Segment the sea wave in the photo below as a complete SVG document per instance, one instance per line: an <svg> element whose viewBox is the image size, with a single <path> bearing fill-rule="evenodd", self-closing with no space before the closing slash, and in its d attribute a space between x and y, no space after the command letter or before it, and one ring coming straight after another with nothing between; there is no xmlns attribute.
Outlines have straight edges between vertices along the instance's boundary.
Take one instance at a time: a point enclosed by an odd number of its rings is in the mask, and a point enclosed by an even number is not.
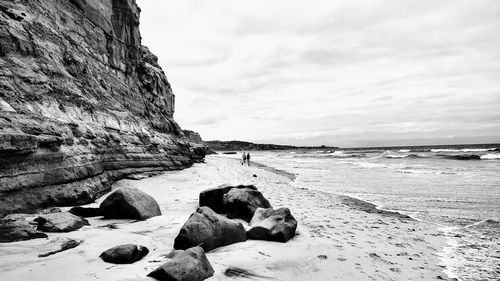
<svg viewBox="0 0 500 281"><path fill-rule="evenodd" d="M499 228L500 230L500 221L493 219L485 219L469 225L468 225L463 228L469 228L474 227L472 228L483 227L492 227Z"/></svg>
<svg viewBox="0 0 500 281"><path fill-rule="evenodd" d="M500 159L500 154L494 153L490 154L486 154L481 156L480 158L484 160L496 160Z"/></svg>
<svg viewBox="0 0 500 281"><path fill-rule="evenodd" d="M387 154L383 156L386 158L418 158L424 158L426 157L421 155L415 154L399 154L401 155L393 154Z"/></svg>
<svg viewBox="0 0 500 281"><path fill-rule="evenodd" d="M494 151L498 148L466 148L462 149L432 149L429 151L434 152L483 152L490 151Z"/></svg>
<svg viewBox="0 0 500 281"><path fill-rule="evenodd" d="M444 154L438 154L437 157L446 158L444 159L461 160L481 160L481 156L476 154L456 154L452 155Z"/></svg>
<svg viewBox="0 0 500 281"><path fill-rule="evenodd" d="M318 155L313 156L315 157L319 157L334 158L358 158L366 156L364 155L366 154L358 153L347 153L340 151L336 151L334 152Z"/></svg>

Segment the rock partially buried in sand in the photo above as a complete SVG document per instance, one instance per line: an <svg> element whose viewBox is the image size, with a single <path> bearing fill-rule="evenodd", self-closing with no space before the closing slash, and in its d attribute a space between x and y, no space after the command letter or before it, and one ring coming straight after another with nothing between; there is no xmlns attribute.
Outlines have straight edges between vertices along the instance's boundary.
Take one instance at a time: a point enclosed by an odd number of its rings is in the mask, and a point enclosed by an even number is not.
<svg viewBox="0 0 500 281"><path fill-rule="evenodd" d="M73 231L79 229L84 226L89 224L87 220L83 218L72 214L67 212L62 212L58 213L54 213L38 216L34 221L38 223L37 230L47 232L68 232Z"/></svg>
<svg viewBox="0 0 500 281"><path fill-rule="evenodd" d="M228 218L239 218L249 222L252 218L257 208L271 208L271 205L267 199L257 190L246 188L238 189L234 188L225 194L223 199Z"/></svg>
<svg viewBox="0 0 500 281"><path fill-rule="evenodd" d="M105 218L126 219L137 219L142 220L161 215L161 211L157 202L153 197L139 190L126 187L123 187L110 194L101 204L99 208L101 213Z"/></svg>
<svg viewBox="0 0 500 281"><path fill-rule="evenodd" d="M107 250L100 255L100 258L104 261L109 263L120 264L130 264L142 259L142 258L146 256L149 252L148 248L144 246L131 244L127 244L123 245L120 245Z"/></svg>
<svg viewBox="0 0 500 281"><path fill-rule="evenodd" d="M201 247L195 247L182 251L173 251L166 257L171 259L149 274L147 276L163 281L202 281L214 275L214 271L205 254Z"/></svg>
<svg viewBox="0 0 500 281"><path fill-rule="evenodd" d="M101 216L100 209L98 208L86 207L82 207L78 206L76 207L72 207L68 212L73 214L77 216L86 217L92 217Z"/></svg>
<svg viewBox="0 0 500 281"><path fill-rule="evenodd" d="M5 243L10 242L21 241L39 238L48 238L47 234L35 230L34 227L24 220L20 220L10 219L5 218L0 220L0 243Z"/></svg>
<svg viewBox="0 0 500 281"><path fill-rule="evenodd" d="M239 242L246 241L246 232L242 224L231 220L223 216L217 214L208 207L199 207L195 213L193 213L183 226L180 231L174 242L174 249L187 249L199 245L206 251L219 247Z"/></svg>
<svg viewBox="0 0 500 281"><path fill-rule="evenodd" d="M286 242L294 236L297 226L297 221L291 214L289 208L281 208L274 210L271 208L266 209L258 208L255 213L250 223L251 228L246 232L249 239L265 240L281 242Z"/></svg>
<svg viewBox="0 0 500 281"><path fill-rule="evenodd" d="M217 187L208 189L201 192L199 196L199 203L200 207L205 206L209 207L217 213L221 214L226 212L224 204L224 195L234 188L239 189L246 188L254 190L258 190L255 186L251 185L241 185L233 186L225 184L226 185L221 185Z"/></svg>
<svg viewBox="0 0 500 281"><path fill-rule="evenodd" d="M61 244L59 248L55 250L44 253L37 256L40 257L46 257L65 251L76 247L83 243L83 240L78 241L71 239L66 238Z"/></svg>

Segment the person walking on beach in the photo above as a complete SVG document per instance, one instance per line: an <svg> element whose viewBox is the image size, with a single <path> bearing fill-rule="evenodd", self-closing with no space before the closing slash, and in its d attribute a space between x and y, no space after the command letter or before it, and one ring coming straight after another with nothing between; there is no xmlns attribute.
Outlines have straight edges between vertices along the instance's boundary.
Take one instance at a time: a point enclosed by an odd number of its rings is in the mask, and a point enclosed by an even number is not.
<svg viewBox="0 0 500 281"><path fill-rule="evenodd" d="M245 153L246 152L243 152L242 157L242 163L240 164L244 165L246 161L247 157Z"/></svg>
<svg viewBox="0 0 500 281"><path fill-rule="evenodd" d="M249 167L250 165L250 153L247 153L246 158L246 160Z"/></svg>

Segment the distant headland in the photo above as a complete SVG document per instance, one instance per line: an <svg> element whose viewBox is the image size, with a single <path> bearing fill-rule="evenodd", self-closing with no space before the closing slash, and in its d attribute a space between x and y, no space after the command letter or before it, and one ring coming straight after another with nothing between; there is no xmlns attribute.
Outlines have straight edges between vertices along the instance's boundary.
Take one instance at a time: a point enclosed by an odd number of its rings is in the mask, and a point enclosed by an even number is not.
<svg viewBox="0 0 500 281"><path fill-rule="evenodd" d="M328 149L332 150L339 149L339 147L328 146L324 145L318 146L295 146L289 145L267 144L261 144L249 142L241 141L225 141L213 140L211 141L207 141L203 142L212 150L217 151L226 151L249 150L285 150L308 149Z"/></svg>

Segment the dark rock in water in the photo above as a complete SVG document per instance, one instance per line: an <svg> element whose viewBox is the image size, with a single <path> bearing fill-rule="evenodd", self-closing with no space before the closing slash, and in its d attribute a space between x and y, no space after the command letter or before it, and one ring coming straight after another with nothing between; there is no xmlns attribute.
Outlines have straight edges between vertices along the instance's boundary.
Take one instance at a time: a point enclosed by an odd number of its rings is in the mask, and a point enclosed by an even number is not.
<svg viewBox="0 0 500 281"><path fill-rule="evenodd" d="M82 217L76 216L68 212L62 212L58 213L54 213L42 215L33 220L38 223L37 230L47 232L68 232L76 230L86 225L89 225L88 221Z"/></svg>
<svg viewBox="0 0 500 281"><path fill-rule="evenodd" d="M481 160L481 158L479 155L471 154L459 154L457 155L443 155L441 156L448 159L459 160Z"/></svg>
<svg viewBox="0 0 500 281"><path fill-rule="evenodd" d="M48 253L41 254L37 256L39 257L47 257L58 253L64 251L74 248L78 246L83 242L82 240L78 241L72 239L68 239L62 243L60 248L56 250L47 252Z"/></svg>
<svg viewBox="0 0 500 281"><path fill-rule="evenodd" d="M257 175L255 174L253 174L253 177L257 177Z"/></svg>
<svg viewBox="0 0 500 281"><path fill-rule="evenodd" d="M0 221L0 243L12 242L19 241L27 240L39 238L48 238L47 234L35 230L33 226L26 221L22 219L14 219L2 218Z"/></svg>
<svg viewBox="0 0 500 281"><path fill-rule="evenodd" d="M206 251L209 251L215 248L232 244L234 243L246 241L246 232L242 224L215 213L214 211L207 207L199 207L195 213L193 213L183 226L180 231L174 242L174 249L187 249L199 245Z"/></svg>
<svg viewBox="0 0 500 281"><path fill-rule="evenodd" d="M100 255L100 258L104 261L109 263L122 264L130 264L142 259L142 258L146 256L149 252L148 248L140 245L128 244L117 246L107 250Z"/></svg>
<svg viewBox="0 0 500 281"><path fill-rule="evenodd" d="M38 1L4 1L0 5L0 216L54 206L82 205L90 203L110 190L112 182L131 174L188 168L204 156L203 150L195 149L173 118L175 98L168 80L158 63L157 57L141 44L139 25L140 10L135 1L102 0Z"/></svg>
<svg viewBox="0 0 500 281"><path fill-rule="evenodd" d="M100 205L100 212L105 218L126 219L135 219L144 220L152 217L161 215L160 207L155 199L149 195L137 189L123 187L110 194Z"/></svg>
<svg viewBox="0 0 500 281"><path fill-rule="evenodd" d="M214 211L221 214L226 212L224 205L224 195L228 192L233 188L241 189L242 188L246 188L254 190L258 190L255 186L251 185L240 185L236 186L224 185L220 185L220 186L202 191L199 196L199 206L205 206L209 207Z"/></svg>
<svg viewBox="0 0 500 281"><path fill-rule="evenodd" d="M239 218L249 222L252 218L257 208L271 208L271 205L267 199L263 196L261 192L248 188L243 188L239 189L233 188L226 193L223 200L225 209L227 213L228 218Z"/></svg>
<svg viewBox="0 0 500 281"><path fill-rule="evenodd" d="M221 154L232 155L237 154L237 152L224 152Z"/></svg>
<svg viewBox="0 0 500 281"><path fill-rule="evenodd" d="M341 199L342 203L348 206L353 209L363 211L367 213L372 213L379 214L383 216L394 217L398 218L402 220L414 220L410 216L397 212L378 209L376 205L372 203L348 196L342 195L338 195L339 199Z"/></svg>
<svg viewBox="0 0 500 281"><path fill-rule="evenodd" d="M214 275L214 271L203 250L201 247L195 247L182 251L172 251L167 257L171 259L152 272L147 275L161 281L202 281Z"/></svg>
<svg viewBox="0 0 500 281"><path fill-rule="evenodd" d="M248 239L268 240L271 241L286 242L294 236L297 226L297 222L290 212L289 208L281 208L274 210L271 208L266 209L258 208L255 213L250 223L251 228L247 232Z"/></svg>
<svg viewBox="0 0 500 281"><path fill-rule="evenodd" d="M78 206L76 207L72 207L68 212L77 216L84 217L92 217L101 216L100 210L99 208L89 207L82 207Z"/></svg>

